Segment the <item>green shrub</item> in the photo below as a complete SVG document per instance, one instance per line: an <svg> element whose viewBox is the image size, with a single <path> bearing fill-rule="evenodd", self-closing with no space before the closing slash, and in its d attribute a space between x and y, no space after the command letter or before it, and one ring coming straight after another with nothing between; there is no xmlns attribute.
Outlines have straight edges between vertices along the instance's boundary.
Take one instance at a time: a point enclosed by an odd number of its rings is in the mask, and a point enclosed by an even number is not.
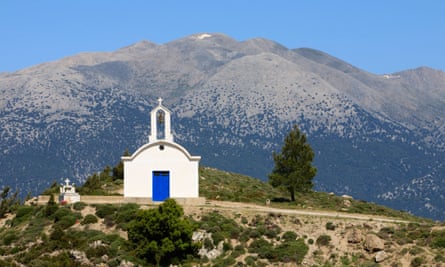
<svg viewBox="0 0 445 267"><path fill-rule="evenodd" d="M221 256L214 260L212 266L216 267L220 267L233 266L236 262L236 261L233 256L229 256L225 257Z"/></svg>
<svg viewBox="0 0 445 267"><path fill-rule="evenodd" d="M445 248L445 231L441 230L443 231L434 231L431 233L432 239L431 247L436 248Z"/></svg>
<svg viewBox="0 0 445 267"><path fill-rule="evenodd" d="M63 229L66 229L70 227L75 224L78 220L73 214L71 214L63 217L54 224L58 226L59 226Z"/></svg>
<svg viewBox="0 0 445 267"><path fill-rule="evenodd" d="M223 251L226 252L232 250L233 248L230 242L224 242L223 245Z"/></svg>
<svg viewBox="0 0 445 267"><path fill-rule="evenodd" d="M216 246L220 243L218 242L224 241L225 237L223 236L221 232L214 232L216 233L212 233L212 236L213 242L215 245Z"/></svg>
<svg viewBox="0 0 445 267"><path fill-rule="evenodd" d="M419 267L423 265L425 261L422 257L415 257L411 262L410 266L413 267Z"/></svg>
<svg viewBox="0 0 445 267"><path fill-rule="evenodd" d="M324 235L320 235L316 240L316 244L319 246L328 246L331 240L331 237L328 235L322 234Z"/></svg>
<svg viewBox="0 0 445 267"><path fill-rule="evenodd" d="M17 207L16 212L15 210L16 218L18 218L23 217L31 213L34 209L34 207L30 206L26 206L22 205L22 206Z"/></svg>
<svg viewBox="0 0 445 267"><path fill-rule="evenodd" d="M3 244L7 246L11 245L14 241L16 241L19 237L16 232L17 231L11 230L10 230L5 233L4 234L2 238Z"/></svg>
<svg viewBox="0 0 445 267"><path fill-rule="evenodd" d="M113 227L115 224L114 219L113 221L113 216L111 215L107 215L106 217L105 215L104 222L105 226L109 228Z"/></svg>
<svg viewBox="0 0 445 267"><path fill-rule="evenodd" d="M84 209L87 205L85 202L75 202L73 205L73 209L77 211L80 211Z"/></svg>
<svg viewBox="0 0 445 267"><path fill-rule="evenodd" d="M100 246L92 247L86 250L86 256L89 258L99 258L103 256L104 255L110 255L110 251L108 246L104 245L98 245Z"/></svg>
<svg viewBox="0 0 445 267"><path fill-rule="evenodd" d="M23 243L34 242L36 239L36 237L42 234L45 227L46 226L50 223L48 219L44 218L32 218L29 222L28 226L22 232Z"/></svg>
<svg viewBox="0 0 445 267"><path fill-rule="evenodd" d="M239 241L244 243L248 241L250 238L250 230L251 229L248 228L244 229L241 233L239 237Z"/></svg>
<svg viewBox="0 0 445 267"><path fill-rule="evenodd" d="M261 237L261 233L256 229L251 229L249 233L249 237L254 239L257 238Z"/></svg>
<svg viewBox="0 0 445 267"><path fill-rule="evenodd" d="M327 222L326 225L326 229L329 230L335 230L336 228L335 224L331 222Z"/></svg>
<svg viewBox="0 0 445 267"><path fill-rule="evenodd" d="M89 215L86 215L84 219L83 219L81 223L82 225L89 224L93 224L98 222L98 220L96 216L92 214L87 214Z"/></svg>
<svg viewBox="0 0 445 267"><path fill-rule="evenodd" d="M252 256L248 256L245 258L245 262L247 266L256 266L257 259L255 259L257 258Z"/></svg>
<svg viewBox="0 0 445 267"><path fill-rule="evenodd" d="M127 230L127 224L134 219L135 219L137 212L140 208L139 205L132 203L128 203L120 206L117 210L115 214L113 219L114 221L118 226L119 227L124 230Z"/></svg>
<svg viewBox="0 0 445 267"><path fill-rule="evenodd" d="M424 249L420 248L422 247L415 246L411 248L410 247L409 254L414 255L414 256L424 252Z"/></svg>
<svg viewBox="0 0 445 267"><path fill-rule="evenodd" d="M56 211L55 211L53 215L54 219L54 223L62 219L60 218L70 215L72 215L72 211L68 208L67 207L64 207L60 208Z"/></svg>
<svg viewBox="0 0 445 267"><path fill-rule="evenodd" d="M283 234L282 239L284 239L286 241L291 241L296 240L297 236L297 234L295 232L291 231L287 231Z"/></svg>
<svg viewBox="0 0 445 267"><path fill-rule="evenodd" d="M213 241L209 238L205 238L203 244L205 249L206 248L208 250L212 250L214 247Z"/></svg>
<svg viewBox="0 0 445 267"><path fill-rule="evenodd" d="M309 249L307 245L305 244L303 239L297 239L299 240L288 241L281 244L276 247L275 250L277 258L278 261L283 262L295 262L299 264L300 264L306 255Z"/></svg>
<svg viewBox="0 0 445 267"><path fill-rule="evenodd" d="M257 253L260 258L270 258L271 253L273 250L273 245L263 238L261 238L254 240L250 245L248 251L251 253Z"/></svg>
<svg viewBox="0 0 445 267"><path fill-rule="evenodd" d="M266 236L271 239L274 238L276 238L279 232L280 231L276 231L276 229L267 229L265 233L265 237Z"/></svg>
<svg viewBox="0 0 445 267"><path fill-rule="evenodd" d="M438 262L445 262L445 256L441 254L437 254L434 258L435 261Z"/></svg>
<svg viewBox="0 0 445 267"><path fill-rule="evenodd" d="M116 207L110 204L105 204L103 205L97 205L96 208L96 212L95 214L100 218L105 218L106 216L110 216L114 214L117 209Z"/></svg>
<svg viewBox="0 0 445 267"><path fill-rule="evenodd" d="M46 217L50 217L57 211L59 207L57 203L55 201L54 196L55 195L51 194L48 202L45 208L45 215Z"/></svg>
<svg viewBox="0 0 445 267"><path fill-rule="evenodd" d="M184 218L184 212L181 206L177 204L174 199L168 199L156 209L144 210L138 210L136 219L129 223L128 230L128 240L134 251L135 255L146 261L147 263L165 266L172 264L178 264L181 260L193 255L197 252L197 248L192 242L192 236L195 226L188 219Z"/></svg>

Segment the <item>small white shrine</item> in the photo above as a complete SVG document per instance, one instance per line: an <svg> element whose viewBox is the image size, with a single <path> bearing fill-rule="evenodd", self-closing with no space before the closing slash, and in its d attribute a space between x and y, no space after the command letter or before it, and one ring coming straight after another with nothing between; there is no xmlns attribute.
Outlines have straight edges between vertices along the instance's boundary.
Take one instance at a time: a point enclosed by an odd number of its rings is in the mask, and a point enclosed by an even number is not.
<svg viewBox="0 0 445 267"><path fill-rule="evenodd" d="M66 204L79 202L80 200L80 196L75 190L75 185L74 183L70 185L70 181L67 177L65 180L65 184L61 184L60 189L59 201L62 203L66 203Z"/></svg>
<svg viewBox="0 0 445 267"><path fill-rule="evenodd" d="M158 104L151 112L151 131L147 143L142 146L130 156L124 156L122 159L124 166L124 198L126 202L131 202L148 203L152 202L163 201L168 198L174 198L178 200L199 198L199 174L198 170L199 166L200 156L191 156L185 148L174 142L171 130L171 113L167 108L162 105L162 99L158 99Z"/></svg>

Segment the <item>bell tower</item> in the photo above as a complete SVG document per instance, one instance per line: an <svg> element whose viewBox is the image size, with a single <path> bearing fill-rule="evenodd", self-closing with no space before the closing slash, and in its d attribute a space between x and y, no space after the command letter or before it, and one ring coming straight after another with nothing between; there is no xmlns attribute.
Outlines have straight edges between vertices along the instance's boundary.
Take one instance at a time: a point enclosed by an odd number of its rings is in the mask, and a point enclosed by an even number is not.
<svg viewBox="0 0 445 267"><path fill-rule="evenodd" d="M149 143L153 143L159 141L166 141L173 142L173 136L171 132L171 112L167 108L162 105L162 98L158 98L158 105L151 112L151 133L149 137Z"/></svg>

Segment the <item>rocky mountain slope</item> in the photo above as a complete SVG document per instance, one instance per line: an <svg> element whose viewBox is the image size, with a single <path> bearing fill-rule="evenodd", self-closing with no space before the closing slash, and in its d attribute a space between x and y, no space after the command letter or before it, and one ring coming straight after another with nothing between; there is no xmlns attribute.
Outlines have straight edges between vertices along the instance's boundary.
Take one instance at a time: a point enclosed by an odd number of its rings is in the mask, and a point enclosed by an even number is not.
<svg viewBox="0 0 445 267"><path fill-rule="evenodd" d="M391 74L379 75L369 73L322 52L306 48L292 50L272 41L258 38L240 42L221 34L195 34L161 45L143 41L113 52L97 53L84 53L10 73L0 73L0 154L0 183L15 186L23 192L37 192L53 181L66 177L83 182L88 174L100 170L101 166L115 164L126 147L132 152L148 140L149 112L160 96L173 112L173 127L176 141L184 146L193 154L202 155L202 164L251 175L265 181L273 165L271 153L280 149L283 138L295 123L306 133L316 154L315 161L318 171L315 181L317 190L346 194L440 220L445 218L443 183L445 174L445 73L425 67Z"/></svg>

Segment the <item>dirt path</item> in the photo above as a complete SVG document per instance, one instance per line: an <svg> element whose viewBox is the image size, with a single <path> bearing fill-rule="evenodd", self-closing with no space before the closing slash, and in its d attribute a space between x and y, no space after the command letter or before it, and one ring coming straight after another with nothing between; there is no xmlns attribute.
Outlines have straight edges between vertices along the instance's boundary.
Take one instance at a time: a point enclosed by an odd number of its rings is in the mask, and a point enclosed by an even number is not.
<svg viewBox="0 0 445 267"><path fill-rule="evenodd" d="M262 213L275 213L291 215L300 215L322 217L340 218L367 221L389 222L392 223L408 223L410 221L393 218L374 215L357 214L351 213L346 213L331 211L304 210L298 209L288 209L276 208L246 203L208 200L205 206L207 208L214 208L231 210L238 211L248 211Z"/></svg>

